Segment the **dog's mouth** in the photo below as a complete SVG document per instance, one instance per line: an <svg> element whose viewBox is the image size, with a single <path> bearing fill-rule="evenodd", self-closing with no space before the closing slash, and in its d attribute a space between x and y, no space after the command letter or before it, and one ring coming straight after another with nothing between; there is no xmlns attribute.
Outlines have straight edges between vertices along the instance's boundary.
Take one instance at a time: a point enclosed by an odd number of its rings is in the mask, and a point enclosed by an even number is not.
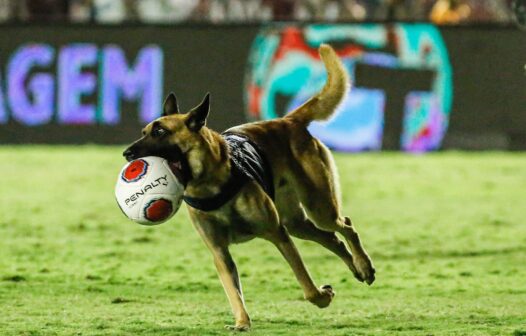
<svg viewBox="0 0 526 336"><path fill-rule="evenodd" d="M185 153L176 145L164 148L158 148L154 150L141 150L134 144L124 151L123 155L128 162L147 156L155 156L163 158L168 161L169 167L178 180L186 186L192 177L191 171Z"/></svg>
<svg viewBox="0 0 526 336"><path fill-rule="evenodd" d="M175 161L168 161L170 169L172 172L181 183L186 187L191 177L191 173L189 167L186 165L181 161L173 162Z"/></svg>
<svg viewBox="0 0 526 336"><path fill-rule="evenodd" d="M138 157L137 157L133 154L126 154L126 151L123 155L128 163L129 162L130 162L134 160L140 158Z"/></svg>

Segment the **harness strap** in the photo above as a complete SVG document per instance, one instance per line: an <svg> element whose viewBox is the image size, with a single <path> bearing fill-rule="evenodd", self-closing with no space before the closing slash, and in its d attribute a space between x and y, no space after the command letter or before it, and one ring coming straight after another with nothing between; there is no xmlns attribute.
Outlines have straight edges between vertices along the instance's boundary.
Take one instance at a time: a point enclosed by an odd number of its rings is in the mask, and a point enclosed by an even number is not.
<svg viewBox="0 0 526 336"><path fill-rule="evenodd" d="M225 204L237 194L248 180L247 176L240 172L231 160L231 175L229 179L222 187L219 193L211 197L207 198L198 198L187 196L183 196L183 200L190 206L196 209L203 211L210 211L215 210L219 208Z"/></svg>
<svg viewBox="0 0 526 336"><path fill-rule="evenodd" d="M221 188L220 193L208 198L196 198L187 196L183 196L183 200L190 206L201 211L212 211L218 209L233 198L249 180L254 180L258 182L269 196L274 200L274 189L271 169L269 163L261 150L246 136L230 132L226 132L222 134L226 141L230 152L231 174L229 179Z"/></svg>

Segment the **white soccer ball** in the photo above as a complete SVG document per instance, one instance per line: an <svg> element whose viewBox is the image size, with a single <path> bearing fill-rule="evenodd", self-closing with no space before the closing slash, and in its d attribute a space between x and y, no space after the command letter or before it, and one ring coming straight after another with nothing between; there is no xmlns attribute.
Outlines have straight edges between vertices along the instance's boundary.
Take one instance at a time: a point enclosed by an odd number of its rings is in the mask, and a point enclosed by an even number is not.
<svg viewBox="0 0 526 336"><path fill-rule="evenodd" d="M184 186L174 173L173 168L166 159L150 156L134 160L126 164L121 171L118 178L115 189L115 194L118 205L124 214L130 219L140 224L147 225L155 225L160 224L168 220L176 213L180 206L183 198Z"/></svg>

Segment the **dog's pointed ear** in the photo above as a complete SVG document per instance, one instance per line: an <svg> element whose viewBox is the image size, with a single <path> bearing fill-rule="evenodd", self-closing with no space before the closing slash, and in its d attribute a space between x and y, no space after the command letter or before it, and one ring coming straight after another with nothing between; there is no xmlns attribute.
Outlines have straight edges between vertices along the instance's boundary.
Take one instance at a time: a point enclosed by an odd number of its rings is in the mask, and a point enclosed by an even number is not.
<svg viewBox="0 0 526 336"><path fill-rule="evenodd" d="M201 103L190 111L186 120L186 124L189 129L195 132L199 131L206 123L207 118L210 110L210 93L207 93Z"/></svg>
<svg viewBox="0 0 526 336"><path fill-rule="evenodd" d="M171 92L166 99L163 105L163 112L162 116L167 116L180 113L178 105L176 95L172 92Z"/></svg>

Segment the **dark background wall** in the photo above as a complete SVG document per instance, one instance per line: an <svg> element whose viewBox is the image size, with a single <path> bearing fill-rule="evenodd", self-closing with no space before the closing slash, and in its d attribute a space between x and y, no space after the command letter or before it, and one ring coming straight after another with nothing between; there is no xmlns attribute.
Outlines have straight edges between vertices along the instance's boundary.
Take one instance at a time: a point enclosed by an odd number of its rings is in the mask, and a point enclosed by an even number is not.
<svg viewBox="0 0 526 336"><path fill-rule="evenodd" d="M232 125L245 122L242 99L244 70L250 45L259 28L255 27L213 26L174 27L164 26L130 26L126 27L98 26L5 26L0 29L0 69L5 69L9 58L21 45L28 43L45 43L58 48L64 45L74 43L92 43L100 47L111 44L117 45L124 50L131 66L139 50L148 45L158 45L162 48L164 56L163 86L164 90L163 96L171 91L177 93L181 110L189 109L199 103L207 91L211 92L213 112L210 117L210 126L219 129L224 129ZM0 143L127 143L139 135L141 126L138 120L138 104L134 102L122 102L122 121L117 125L61 125L54 121L42 126L27 127L10 118L7 124L0 124ZM52 74L57 79L57 63L56 58L52 66L37 70ZM99 97L96 93L83 98L83 103L96 103ZM2 87L5 96L6 89L5 77L6 71L1 71ZM85 71L97 72L97 68L86 68Z"/></svg>
<svg viewBox="0 0 526 336"><path fill-rule="evenodd" d="M113 44L123 48L131 65L141 47L153 44L160 46L163 52L163 96L172 90L177 94L181 108L185 110L197 104L206 92L212 92L212 111L209 124L213 129L222 130L236 124L246 122L243 97L243 82L250 47L260 27L256 26L77 26L60 25L30 26L13 25L0 27L0 76L3 99L7 99L6 69L8 60L20 46L29 43L45 43L59 50L61 46L73 43L92 43L101 48ZM454 97L449 128L442 147L446 149L526 149L526 34L512 27L453 27L440 29L447 45L454 76ZM44 125L29 127L9 117L7 123L0 124L0 144L15 143L128 143L140 134L136 102L122 102L122 121L116 125L93 124L89 125L61 125L54 120ZM50 74L57 78L57 59L50 66L39 70ZM83 103L98 102L98 90L82 98ZM386 86L397 85L396 79L385 77ZM84 69L97 74L98 68L94 67Z"/></svg>
<svg viewBox="0 0 526 336"><path fill-rule="evenodd" d="M454 75L454 98L449 129L443 143L443 148L484 149L526 149L526 33L511 27L460 27L458 28L442 28L442 35L448 47Z"/></svg>

